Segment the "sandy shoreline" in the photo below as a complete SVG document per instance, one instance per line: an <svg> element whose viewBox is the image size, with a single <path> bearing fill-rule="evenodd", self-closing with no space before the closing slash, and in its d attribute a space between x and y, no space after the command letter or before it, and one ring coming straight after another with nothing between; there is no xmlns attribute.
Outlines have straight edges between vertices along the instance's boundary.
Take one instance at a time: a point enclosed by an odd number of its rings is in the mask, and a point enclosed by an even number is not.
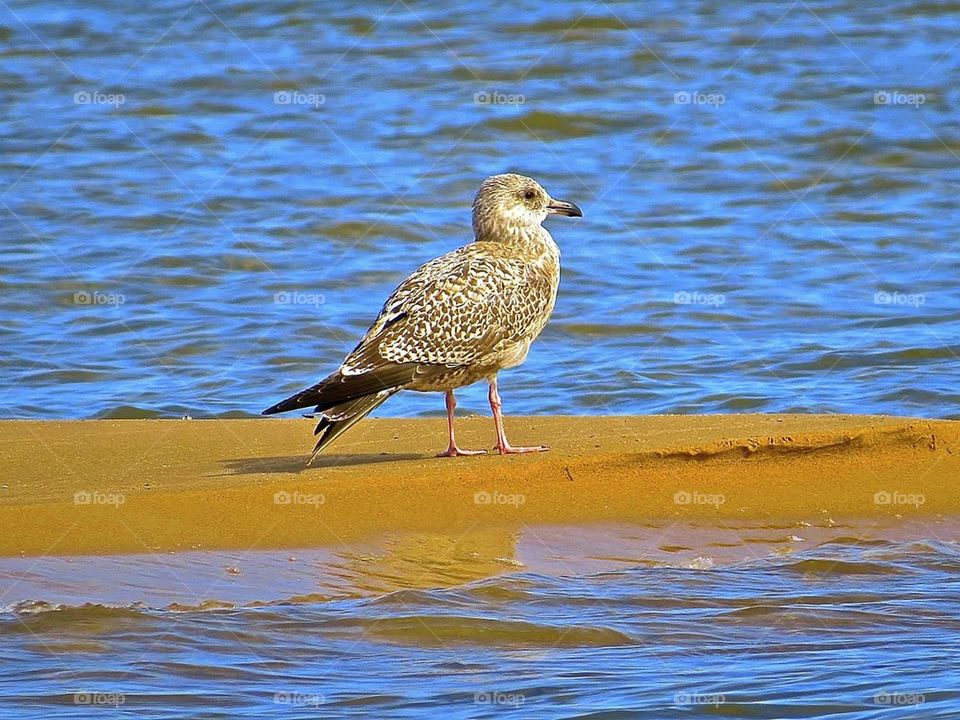
<svg viewBox="0 0 960 720"><path fill-rule="evenodd" d="M871 416L729 415L725 416L537 417L507 419L511 440L519 444L543 441L554 447L550 453L527 456L436 459L431 456L444 442L444 420L367 420L332 447L311 469L305 467L313 424L308 420L228 420L4 421L0 423L0 555L65 555L208 549L255 549L332 546L390 531L453 532L487 526L739 518L759 518L789 522L822 522L825 518L960 515L960 495L954 487L960 466L960 422ZM465 447L490 447L492 430L488 417L459 420L459 438Z"/></svg>

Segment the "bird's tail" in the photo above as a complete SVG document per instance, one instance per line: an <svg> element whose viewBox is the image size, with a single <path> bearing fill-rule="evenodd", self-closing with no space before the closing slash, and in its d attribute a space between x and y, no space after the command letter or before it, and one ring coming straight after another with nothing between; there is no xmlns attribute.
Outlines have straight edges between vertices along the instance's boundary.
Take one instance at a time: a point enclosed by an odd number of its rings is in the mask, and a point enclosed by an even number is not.
<svg viewBox="0 0 960 720"><path fill-rule="evenodd" d="M348 402L379 394L385 391L397 389L409 383L418 374L418 365L414 363L389 363L366 372L344 372L342 368L311 387L305 389L262 411L262 415L270 415L315 406L317 413L342 406L346 407Z"/></svg>
<svg viewBox="0 0 960 720"><path fill-rule="evenodd" d="M317 455L340 435L400 390L400 388L390 388L375 393L352 399L340 404L326 409L318 413L320 420L314 432L319 438L307 466L313 462Z"/></svg>

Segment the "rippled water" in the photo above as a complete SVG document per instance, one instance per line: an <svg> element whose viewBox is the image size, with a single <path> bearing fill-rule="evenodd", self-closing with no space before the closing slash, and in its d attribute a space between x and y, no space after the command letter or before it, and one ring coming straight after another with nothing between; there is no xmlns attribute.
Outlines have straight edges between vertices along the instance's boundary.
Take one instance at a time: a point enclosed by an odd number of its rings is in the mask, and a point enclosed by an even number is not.
<svg viewBox="0 0 960 720"><path fill-rule="evenodd" d="M0 413L11 418L252 413L326 372L351 347L394 284L419 263L469 240L469 203L482 177L509 170L535 175L553 194L583 206L586 218L550 224L565 256L557 313L525 365L502 379L508 411L536 413L786 411L845 411L957 417L958 257L958 2L799 2L393 3L62 2L0 2ZM955 536L915 527L906 537L839 528L812 541L810 528L738 529L735 538L691 541L689 528L661 541L657 529L611 531L615 547L581 529L512 538L401 538L333 553L0 561L0 711L30 717L106 717L423 716L583 716L629 706L638 717L954 717L957 704L958 557ZM441 411L437 398L400 395L383 408L388 415ZM462 395L465 409L483 409L482 388Z"/></svg>
<svg viewBox="0 0 960 720"><path fill-rule="evenodd" d="M564 278L555 318L523 367L503 378L508 411L536 413L774 411L849 411L956 417L958 332L958 140L956 118L960 4L949 2L646 2L467 4L251 2L9 2L0 5L0 276L2 413L25 417L253 412L329 370L353 344L394 284L419 263L469 240L469 204L482 177L510 169L534 175L555 195L581 204L585 219L550 221L564 254ZM441 411L437 398L410 395L385 405L388 415ZM483 409L482 388L464 394L466 408Z"/></svg>
<svg viewBox="0 0 960 720"><path fill-rule="evenodd" d="M955 681L960 652L960 565L955 526L930 523L927 540L902 540L919 529L845 526L830 522L819 527L759 525L567 528L527 528L513 535L479 530L461 537L398 536L360 547L287 553L225 553L0 561L0 710L21 717L88 717L123 713L138 717L426 717L486 717L503 712L522 717L606 717L616 709L631 710L631 717L953 717L960 697Z"/></svg>

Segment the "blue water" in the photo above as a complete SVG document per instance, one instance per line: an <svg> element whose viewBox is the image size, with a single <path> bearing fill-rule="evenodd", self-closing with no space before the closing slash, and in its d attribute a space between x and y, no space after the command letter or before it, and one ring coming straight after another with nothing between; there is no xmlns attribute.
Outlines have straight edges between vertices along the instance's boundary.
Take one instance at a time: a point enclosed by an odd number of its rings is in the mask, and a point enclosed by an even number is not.
<svg viewBox="0 0 960 720"><path fill-rule="evenodd" d="M586 218L549 222L564 254L564 277L555 316L525 365L501 378L509 413L621 413L767 411L872 412L957 417L959 142L956 117L960 4L906 2L647 2L460 4L270 2L10 2L0 7L0 343L0 414L9 418L253 413L332 370L361 334L392 287L418 264L470 240L469 204L483 177L512 169L538 177L553 195L581 204ZM401 394L381 414L441 413L439 398ZM483 389L464 392L465 410L484 410Z"/></svg>
<svg viewBox="0 0 960 720"><path fill-rule="evenodd" d="M960 103L960 3L856 0L446 3L276 2L2 0L0 21L0 418L247 416L327 374L354 344L395 284L417 265L470 240L469 206L483 177L510 170L534 176L555 196L580 204L586 217L548 223L563 252L563 279L555 315L524 365L500 378L507 413L857 412L958 418ZM873 537L844 530L800 548L793 528L761 544L745 531L739 558L718 559L722 547L682 536L662 553L693 549L679 560L614 550L616 568L596 569L590 551L563 552L564 541L587 537L585 528L567 529L541 548L553 564L504 551L514 540L467 544L411 538L384 552L347 546L324 562L280 559L158 556L122 560L29 558L0 561L0 716L26 718L607 717L956 718L960 575L954 530L929 526ZM403 416L443 412L440 398L400 393L378 412ZM460 393L463 411L485 411L483 387ZM236 597L223 598L221 581L251 583ZM194 586L200 566L216 569L216 581Z"/></svg>
<svg viewBox="0 0 960 720"><path fill-rule="evenodd" d="M298 596L266 604L202 610L79 604L91 595L90 584L51 586L50 593L76 592L72 605L21 604L0 614L0 710L5 717L296 718L341 717L552 717L947 718L956 717L960 576L956 542L862 540L838 530L834 539L807 550L766 554L755 529L744 534L758 556L715 567L703 556L695 562L627 564L638 549L625 550L618 569L557 575L520 569L463 584L429 587L443 575L491 560L484 553L456 564L424 557L414 561L415 542L364 558L343 550L337 566L343 575L422 586L379 594L354 591L338 597ZM177 590L187 566L175 562L151 582ZM317 567L302 563L296 569L302 580L325 582ZM198 587L216 595L232 582L228 579ZM241 556L233 560L246 574L257 560ZM124 578L133 562L117 561L113 573ZM256 591L262 599L276 591L267 586ZM400 561L408 564L402 581L396 573Z"/></svg>

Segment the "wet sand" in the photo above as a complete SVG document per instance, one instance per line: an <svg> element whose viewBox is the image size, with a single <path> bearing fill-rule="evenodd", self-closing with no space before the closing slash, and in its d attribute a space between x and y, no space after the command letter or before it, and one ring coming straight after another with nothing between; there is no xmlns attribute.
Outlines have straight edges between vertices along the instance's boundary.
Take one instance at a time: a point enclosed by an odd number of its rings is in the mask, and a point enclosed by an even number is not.
<svg viewBox="0 0 960 720"><path fill-rule="evenodd" d="M817 576L896 573L896 568L883 566L897 550L937 555L936 538L954 542L960 532L958 520L871 518L849 523L768 525L761 521L725 521L722 527L703 520L658 524L527 525L521 530L486 526L445 533L399 532L345 546L245 551L241 550L186 551L171 553L0 558L0 610L33 611L90 604L117 608L144 607L180 611L272 605L310 604L344 598L380 598L396 591L462 587L469 583L520 573L548 578L575 577L657 568L720 569L732 566L757 569L779 564L777 558L793 557L798 571ZM867 554L858 560L843 555L856 555L858 547Z"/></svg>
<svg viewBox="0 0 960 720"><path fill-rule="evenodd" d="M433 458L446 437L444 419L366 420L306 468L313 423L308 420L227 420L3 421L0 430L0 555L65 555L220 549L252 550L340 545L391 531L465 533L484 527L510 528L527 525L743 519L820 524L835 518L926 518L959 514L960 422L870 416L730 415L722 416L582 417L509 417L507 430L515 444L548 443L550 453L511 457ZM458 438L464 447L490 447L493 438L489 418L466 418L458 421Z"/></svg>

